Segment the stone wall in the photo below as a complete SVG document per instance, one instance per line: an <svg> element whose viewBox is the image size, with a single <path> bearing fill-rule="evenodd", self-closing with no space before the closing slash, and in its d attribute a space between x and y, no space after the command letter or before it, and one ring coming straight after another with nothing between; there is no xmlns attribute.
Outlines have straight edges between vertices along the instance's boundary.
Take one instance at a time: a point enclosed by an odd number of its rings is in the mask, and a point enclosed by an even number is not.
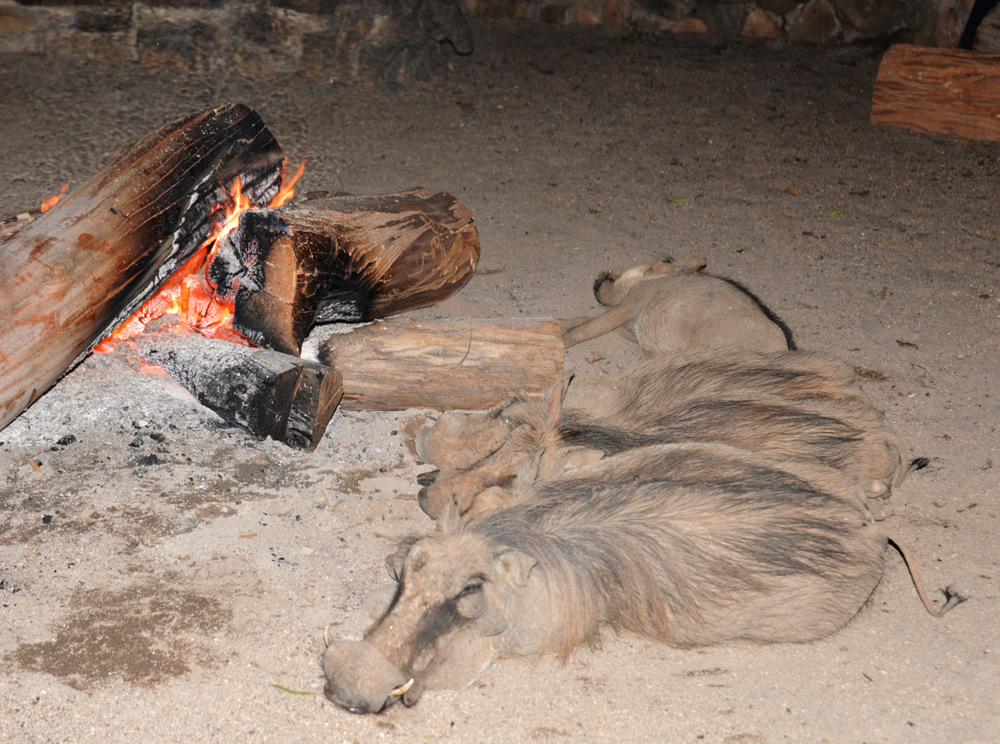
<svg viewBox="0 0 1000 744"><path fill-rule="evenodd" d="M953 47L974 0L249 0L0 0L0 52L34 53L57 57L130 61L152 67L175 67L202 73L238 68L252 76L302 71L324 80L372 79L380 82L402 82L425 77L473 48L467 17L502 18L554 24L598 24L620 30L624 37L646 33L697 33L721 39L745 37L814 43L903 42Z"/></svg>
<svg viewBox="0 0 1000 744"><path fill-rule="evenodd" d="M460 0L463 8L469 16L521 18L559 24L577 23L600 24L633 32L708 33L722 38L745 37L782 39L815 43L887 42L904 41L935 46L954 46L974 0L574 0Z"/></svg>
<svg viewBox="0 0 1000 744"><path fill-rule="evenodd" d="M200 72L221 72L235 67L250 75L278 74L301 70L327 80L372 79L388 83L426 77L434 68L446 65L454 54L471 52L471 35L457 0L184 0L0 0L0 52L35 53L58 57L129 61L152 67L168 67Z"/></svg>

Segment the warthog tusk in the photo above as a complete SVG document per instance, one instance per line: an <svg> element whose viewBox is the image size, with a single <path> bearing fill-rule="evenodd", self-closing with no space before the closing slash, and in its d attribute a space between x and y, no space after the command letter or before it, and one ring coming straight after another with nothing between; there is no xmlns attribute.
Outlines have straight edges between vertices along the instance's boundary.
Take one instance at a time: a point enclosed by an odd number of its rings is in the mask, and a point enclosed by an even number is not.
<svg viewBox="0 0 1000 744"><path fill-rule="evenodd" d="M392 690L389 694L391 696L401 696L405 694L414 684L414 678L410 678L407 682L403 684Z"/></svg>
<svg viewBox="0 0 1000 744"><path fill-rule="evenodd" d="M324 629L324 638L325 648L328 648L330 644L328 636L329 625L327 625Z"/></svg>

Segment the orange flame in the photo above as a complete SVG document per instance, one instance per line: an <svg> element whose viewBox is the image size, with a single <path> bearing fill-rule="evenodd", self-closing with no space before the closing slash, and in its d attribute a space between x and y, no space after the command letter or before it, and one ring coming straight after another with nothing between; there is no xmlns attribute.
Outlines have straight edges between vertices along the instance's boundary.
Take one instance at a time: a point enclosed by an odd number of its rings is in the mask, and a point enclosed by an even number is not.
<svg viewBox="0 0 1000 744"><path fill-rule="evenodd" d="M226 215L222 226L199 247L191 258L148 300L131 316L95 347L97 352L109 352L114 350L116 342L129 339L142 333L148 324L167 314L176 315L178 320L170 326L179 331L189 329L211 338L221 338L235 343L250 344L232 325L234 306L223 302L217 297L207 276L208 267L223 239L238 226L240 215L252 206L243 192L241 182L238 177L230 186L231 203L220 205ZM286 182L285 162L282 163L281 187L267 208L283 207L295 195L294 186L304 172L304 161L300 164L295 174Z"/></svg>
<svg viewBox="0 0 1000 744"><path fill-rule="evenodd" d="M42 213L46 212L62 199L66 192L71 182L68 182L63 185L60 191L56 194L51 195L47 197L42 201L40 209Z"/></svg>
<svg viewBox="0 0 1000 744"><path fill-rule="evenodd" d="M281 181L281 186L278 192L267 207L272 208L278 208L284 206L293 198L295 193L294 186L303 174L305 166L305 161L300 162L295 174L285 183L285 160L282 164Z"/></svg>

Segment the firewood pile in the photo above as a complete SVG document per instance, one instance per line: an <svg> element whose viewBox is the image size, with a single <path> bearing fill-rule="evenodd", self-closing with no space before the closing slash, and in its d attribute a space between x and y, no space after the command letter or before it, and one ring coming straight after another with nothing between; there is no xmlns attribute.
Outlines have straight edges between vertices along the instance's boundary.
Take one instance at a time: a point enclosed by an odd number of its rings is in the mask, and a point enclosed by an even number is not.
<svg viewBox="0 0 1000 744"><path fill-rule="evenodd" d="M563 347L558 323L543 320L508 323L460 320L427 324L397 320L333 334L323 343L319 362L301 358L303 342L318 323L369 323L440 302L464 286L474 273L481 249L471 210L452 196L419 188L400 193L368 196L322 194L291 204L295 180L286 173L284 153L257 113L239 104L213 107L169 124L123 150L99 173L44 212L5 220L0 253L0 428L6 426L91 352L122 348L174 376L202 402L227 420L297 448L314 449L342 398L349 407L397 410L412 407L489 407L515 394L539 395L562 375ZM160 319L177 313L181 325Z"/></svg>

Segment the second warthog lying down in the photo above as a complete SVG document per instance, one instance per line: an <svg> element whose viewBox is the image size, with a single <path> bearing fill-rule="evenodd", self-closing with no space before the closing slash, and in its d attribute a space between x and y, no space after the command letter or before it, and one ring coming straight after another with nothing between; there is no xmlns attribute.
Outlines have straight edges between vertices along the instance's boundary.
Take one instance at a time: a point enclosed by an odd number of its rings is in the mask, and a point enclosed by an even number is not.
<svg viewBox="0 0 1000 744"><path fill-rule="evenodd" d="M698 349L651 359L624 376L588 385L570 385L563 401L562 390L553 390L548 401L518 401L487 413L447 413L417 436L416 449L421 458L439 468L439 473L424 476L425 485L420 494L421 507L434 518L454 506L460 514L493 507L499 492L486 489L558 474L607 456L654 444L692 442L725 444L770 458L831 466L853 479L865 495L885 495L893 481L904 474L898 440L886 427L880 414L864 397L851 367L828 355L799 351L760 353L730 349Z"/></svg>
<svg viewBox="0 0 1000 744"><path fill-rule="evenodd" d="M388 564L399 585L390 606L360 641L329 642L323 659L327 698L353 713L377 712L399 699L411 706L426 688L458 688L473 680L499 654L569 653L576 646L596 640L601 628L634 632L683 648L740 638L760 642L802 642L821 638L839 629L859 611L881 579L887 537L871 519L853 478L825 465L775 461L721 444L656 444L613 455L558 476L539 479L503 501L510 505L461 522L442 514L442 529L433 536L405 542ZM907 558L918 591L931 614L941 615L962 599L948 593L941 609L931 606Z"/></svg>
<svg viewBox="0 0 1000 744"><path fill-rule="evenodd" d="M686 262L662 261L629 269L619 276L606 271L596 279L594 290L595 298L610 309L595 317L567 320L562 323L564 343L567 348L617 329L623 329L633 336L646 356L674 353L691 348L722 347L764 351L777 351L794 347L788 328L750 292L734 281L701 273L706 264L704 258Z"/></svg>

